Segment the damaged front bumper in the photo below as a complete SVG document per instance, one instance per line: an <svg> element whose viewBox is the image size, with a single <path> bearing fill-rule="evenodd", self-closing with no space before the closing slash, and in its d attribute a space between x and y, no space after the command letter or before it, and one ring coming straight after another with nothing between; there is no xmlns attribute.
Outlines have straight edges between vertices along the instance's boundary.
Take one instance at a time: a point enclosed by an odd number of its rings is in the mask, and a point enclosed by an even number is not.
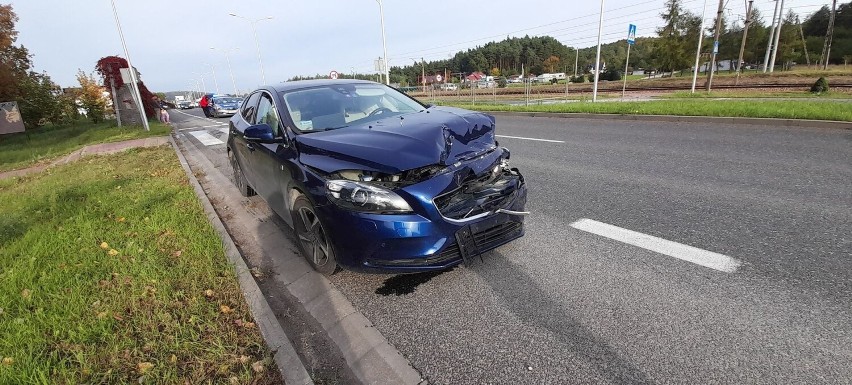
<svg viewBox="0 0 852 385"><path fill-rule="evenodd" d="M461 164L455 164L445 172L419 183L404 187L396 191L410 203L414 212L410 214L372 214L353 212L331 205L324 205L318 208L326 218L327 229L334 241L337 261L345 268L361 272L408 273L446 269L467 259L487 252L524 235L524 221L527 190L523 177L517 169L509 169L507 165L508 152L502 149L497 150Z"/></svg>

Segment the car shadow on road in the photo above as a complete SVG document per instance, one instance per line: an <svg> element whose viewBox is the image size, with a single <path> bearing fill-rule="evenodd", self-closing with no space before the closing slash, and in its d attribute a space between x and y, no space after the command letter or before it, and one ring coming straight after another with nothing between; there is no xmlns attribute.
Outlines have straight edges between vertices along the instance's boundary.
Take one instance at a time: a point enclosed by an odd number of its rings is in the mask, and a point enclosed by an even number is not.
<svg viewBox="0 0 852 385"><path fill-rule="evenodd" d="M560 303L550 298L552 294L540 289L540 282L531 277L498 249L485 254L484 263L474 263L466 267L481 277L502 300L511 312L526 323L545 329L558 338L559 342L570 349L574 356L586 361L601 377L608 379L611 383L634 384L650 384L654 383L648 376L619 353L596 333L590 330L563 308ZM561 296L570 296L569 292Z"/></svg>

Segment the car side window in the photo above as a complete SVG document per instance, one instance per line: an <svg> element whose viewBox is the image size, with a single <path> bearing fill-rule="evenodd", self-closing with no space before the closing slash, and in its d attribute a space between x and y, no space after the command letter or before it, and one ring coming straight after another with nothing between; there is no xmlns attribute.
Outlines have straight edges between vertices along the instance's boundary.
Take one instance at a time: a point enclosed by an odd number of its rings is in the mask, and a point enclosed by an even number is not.
<svg viewBox="0 0 852 385"><path fill-rule="evenodd" d="M274 136L280 137L279 119L273 102L269 94L261 92L260 100L258 104L256 117L256 124L268 124L273 130Z"/></svg>
<svg viewBox="0 0 852 385"><path fill-rule="evenodd" d="M243 119L250 124L254 124L256 113L257 104L260 97L261 92L256 92L249 97L243 107L241 112Z"/></svg>

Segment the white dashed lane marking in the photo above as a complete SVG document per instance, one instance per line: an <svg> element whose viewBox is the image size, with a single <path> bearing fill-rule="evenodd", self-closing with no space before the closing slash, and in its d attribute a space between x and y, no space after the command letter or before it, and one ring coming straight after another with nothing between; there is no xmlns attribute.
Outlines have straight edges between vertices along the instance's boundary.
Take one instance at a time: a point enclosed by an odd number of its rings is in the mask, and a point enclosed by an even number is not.
<svg viewBox="0 0 852 385"><path fill-rule="evenodd" d="M723 272L734 273L741 265L740 261L728 256L660 238L589 219L584 218L570 224L573 228L584 231L665 255Z"/></svg>
<svg viewBox="0 0 852 385"><path fill-rule="evenodd" d="M494 135L497 137L503 138L518 139L527 140L538 141L554 143L564 143L564 141L557 140L543 139L536 138L522 137L513 136L501 135Z"/></svg>

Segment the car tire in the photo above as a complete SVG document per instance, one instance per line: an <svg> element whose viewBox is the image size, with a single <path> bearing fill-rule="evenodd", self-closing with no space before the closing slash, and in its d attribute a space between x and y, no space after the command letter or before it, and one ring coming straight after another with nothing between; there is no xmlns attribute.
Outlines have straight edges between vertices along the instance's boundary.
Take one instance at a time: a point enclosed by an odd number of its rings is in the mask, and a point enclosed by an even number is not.
<svg viewBox="0 0 852 385"><path fill-rule="evenodd" d="M234 154L229 151L229 156L233 170L234 182L241 195L245 197L250 197L256 195L256 192L250 187Z"/></svg>
<svg viewBox="0 0 852 385"><path fill-rule="evenodd" d="M310 201L303 195L299 195L294 202L291 214L298 245L301 253L314 270L324 275L329 276L334 274L340 270L336 260L334 250L323 225L316 213L315 209Z"/></svg>

